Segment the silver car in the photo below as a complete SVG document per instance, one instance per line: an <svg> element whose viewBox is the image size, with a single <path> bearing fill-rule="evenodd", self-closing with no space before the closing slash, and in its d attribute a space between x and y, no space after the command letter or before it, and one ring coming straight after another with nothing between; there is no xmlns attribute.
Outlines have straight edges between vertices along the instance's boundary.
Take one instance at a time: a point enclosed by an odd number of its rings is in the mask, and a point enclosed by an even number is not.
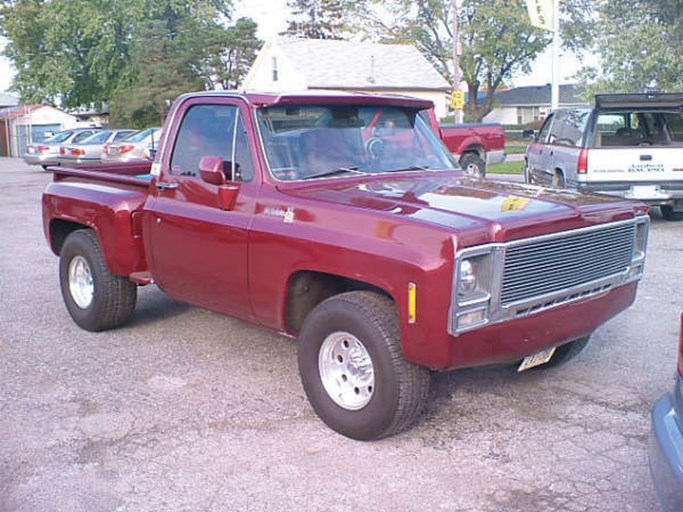
<svg viewBox="0 0 683 512"><path fill-rule="evenodd" d="M135 133L135 130L127 129L113 129L111 130L103 130L93 134L76 144L62 145L59 149L58 161L63 165L87 163L99 162L102 158L104 145L117 143L131 134Z"/></svg>
<svg viewBox="0 0 683 512"><path fill-rule="evenodd" d="M150 150L155 150L161 136L161 128L154 127L142 130L130 135L124 139L117 143L105 145L103 153L103 161L125 161L148 160L152 159Z"/></svg>
<svg viewBox="0 0 683 512"><path fill-rule="evenodd" d="M41 165L45 168L50 165L58 165L59 147L65 144L78 143L90 136L99 131L99 128L92 127L88 128L78 128L61 131L42 141L31 144L26 147L26 152L23 156L24 161L30 165Z"/></svg>

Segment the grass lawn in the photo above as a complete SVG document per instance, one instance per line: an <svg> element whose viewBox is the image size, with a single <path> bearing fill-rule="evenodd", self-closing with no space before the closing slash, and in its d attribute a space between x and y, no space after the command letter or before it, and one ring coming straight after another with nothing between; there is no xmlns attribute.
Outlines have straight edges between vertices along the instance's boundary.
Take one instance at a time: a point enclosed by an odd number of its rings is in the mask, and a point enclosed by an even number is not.
<svg viewBox="0 0 683 512"><path fill-rule="evenodd" d="M527 147L527 143L523 142L512 142L514 143L509 143L505 145L505 152L508 154L521 154L525 153Z"/></svg>
<svg viewBox="0 0 683 512"><path fill-rule="evenodd" d="M507 161L499 164L495 164L487 166L486 172L494 174L522 174L523 165L523 161Z"/></svg>

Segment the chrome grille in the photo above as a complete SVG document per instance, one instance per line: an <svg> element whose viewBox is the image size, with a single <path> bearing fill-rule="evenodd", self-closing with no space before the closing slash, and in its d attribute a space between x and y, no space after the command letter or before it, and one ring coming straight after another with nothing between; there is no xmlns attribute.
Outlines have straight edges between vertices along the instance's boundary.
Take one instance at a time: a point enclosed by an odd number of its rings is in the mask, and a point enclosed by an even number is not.
<svg viewBox="0 0 683 512"><path fill-rule="evenodd" d="M503 306L558 292L612 276L628 271L631 264L635 230L634 224L626 223L594 230L571 233L565 236L538 239L510 245L506 248L503 278L500 300Z"/></svg>

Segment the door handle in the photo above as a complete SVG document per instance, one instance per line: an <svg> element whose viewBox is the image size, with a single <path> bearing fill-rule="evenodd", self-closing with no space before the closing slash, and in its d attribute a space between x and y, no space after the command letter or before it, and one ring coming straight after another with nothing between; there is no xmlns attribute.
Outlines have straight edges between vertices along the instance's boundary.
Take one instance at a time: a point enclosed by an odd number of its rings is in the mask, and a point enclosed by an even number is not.
<svg viewBox="0 0 683 512"><path fill-rule="evenodd" d="M164 190L177 189L178 187L178 183L174 182L166 183L168 182L157 182L156 184L156 188L160 190Z"/></svg>

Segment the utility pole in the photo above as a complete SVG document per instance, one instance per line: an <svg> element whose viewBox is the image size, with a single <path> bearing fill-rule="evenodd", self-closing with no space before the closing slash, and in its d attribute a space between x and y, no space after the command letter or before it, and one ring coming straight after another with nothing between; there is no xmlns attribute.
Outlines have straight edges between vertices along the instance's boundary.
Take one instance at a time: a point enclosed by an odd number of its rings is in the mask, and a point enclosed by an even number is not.
<svg viewBox="0 0 683 512"><path fill-rule="evenodd" d="M454 73L453 95L451 100L451 104L455 109L455 123L462 123L463 119L463 106L462 101L456 101L456 97L460 99L461 87L460 60L460 42L458 22L458 11L457 0L451 0L452 16L453 59Z"/></svg>
<svg viewBox="0 0 683 512"><path fill-rule="evenodd" d="M559 107L559 93L560 71L560 33L560 0L555 0L553 3L553 20L552 53L552 69L551 92L551 110L556 111Z"/></svg>

